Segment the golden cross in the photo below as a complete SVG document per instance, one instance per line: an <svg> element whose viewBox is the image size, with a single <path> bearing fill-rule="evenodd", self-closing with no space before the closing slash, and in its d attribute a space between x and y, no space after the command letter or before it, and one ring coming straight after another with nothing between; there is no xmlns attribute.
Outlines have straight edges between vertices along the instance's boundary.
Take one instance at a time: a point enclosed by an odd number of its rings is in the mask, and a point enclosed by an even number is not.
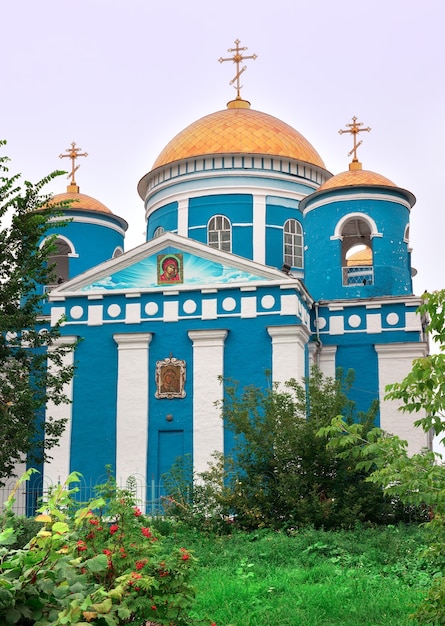
<svg viewBox="0 0 445 626"><path fill-rule="evenodd" d="M354 144L352 150L348 154L350 157L353 153L353 163L358 161L356 152L358 147L362 144L362 141L357 142L357 134L364 131L368 132L372 129L370 127L360 128L364 124L357 122L357 117L353 115L352 121L353 119L353 124L346 124L346 126L350 128L346 129L341 129L338 131L340 134L347 133L351 133L354 140Z"/></svg>
<svg viewBox="0 0 445 626"><path fill-rule="evenodd" d="M86 153L81 153L80 151L81 149L75 146L77 145L73 141L70 148L65 151L69 154L60 154L59 157L62 158L70 158L72 162L71 171L68 175L67 178L71 177L71 185L76 185L74 174L79 169L80 165L75 166L75 160L79 157L86 157L89 155Z"/></svg>
<svg viewBox="0 0 445 626"><path fill-rule="evenodd" d="M239 47L240 41L238 38L234 42L237 47L228 49L228 52L234 52L233 57L224 58L222 57L218 59L220 63L227 61L232 61L236 64L237 68L237 72L234 78L230 82L229 84L232 85L235 83L234 87L237 91L237 99L241 99L240 96L240 90L242 87L240 84L240 77L242 73L246 70L246 66L243 66L240 70L240 63L247 59L251 59L255 60L258 56L255 54L247 56L242 54L242 52L247 50L247 47Z"/></svg>

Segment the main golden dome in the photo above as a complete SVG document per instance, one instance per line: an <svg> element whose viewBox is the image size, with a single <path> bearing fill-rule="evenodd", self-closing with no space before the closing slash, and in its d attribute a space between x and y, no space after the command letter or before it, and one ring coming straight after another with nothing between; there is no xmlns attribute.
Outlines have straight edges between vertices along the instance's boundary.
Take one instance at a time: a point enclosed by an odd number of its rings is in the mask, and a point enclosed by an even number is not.
<svg viewBox="0 0 445 626"><path fill-rule="evenodd" d="M226 109L204 116L187 127L173 138L157 157L152 169L183 159L205 155L234 153L247 154L256 154L285 157L309 163L325 169L325 164L313 146L296 130L284 122L270 115L250 108L250 104L244 100L238 99L229 102Z"/></svg>

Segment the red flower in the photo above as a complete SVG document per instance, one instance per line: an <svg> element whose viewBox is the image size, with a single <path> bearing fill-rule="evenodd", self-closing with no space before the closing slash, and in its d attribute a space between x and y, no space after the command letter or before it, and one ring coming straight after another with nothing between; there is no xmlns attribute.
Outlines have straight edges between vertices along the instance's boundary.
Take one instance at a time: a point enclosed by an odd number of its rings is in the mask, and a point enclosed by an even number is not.
<svg viewBox="0 0 445 626"><path fill-rule="evenodd" d="M114 534L119 530L119 526L116 524L112 524L110 527L110 534Z"/></svg>
<svg viewBox="0 0 445 626"><path fill-rule="evenodd" d="M157 611L157 609L156 605L152 605L151 608L151 609L155 611L156 609Z"/></svg>
<svg viewBox="0 0 445 626"><path fill-rule="evenodd" d="M108 556L109 556L113 553L108 549L104 549L102 550L103 554L104 554Z"/></svg>
<svg viewBox="0 0 445 626"><path fill-rule="evenodd" d="M150 528L146 527L142 527L141 529L142 533L145 537L150 538L152 535Z"/></svg>
<svg viewBox="0 0 445 626"><path fill-rule="evenodd" d="M87 546L85 544L82 540L78 540L76 545L77 545L78 552L79 551L83 551L87 550Z"/></svg>
<svg viewBox="0 0 445 626"><path fill-rule="evenodd" d="M94 518L93 518L89 520L89 523L92 525L98 526L99 522L98 519Z"/></svg>
<svg viewBox="0 0 445 626"><path fill-rule="evenodd" d="M137 570L141 570L143 568L147 561L145 560L138 560L137 562L136 560L135 566Z"/></svg>
<svg viewBox="0 0 445 626"><path fill-rule="evenodd" d="M132 572L131 577L133 579L138 579L142 578L142 575L136 572Z"/></svg>
<svg viewBox="0 0 445 626"><path fill-rule="evenodd" d="M95 533L93 532L91 532L87 534L86 538L89 539L94 539L95 535Z"/></svg>
<svg viewBox="0 0 445 626"><path fill-rule="evenodd" d="M142 514L141 510L138 507L134 507L134 515L137 517L141 516Z"/></svg>

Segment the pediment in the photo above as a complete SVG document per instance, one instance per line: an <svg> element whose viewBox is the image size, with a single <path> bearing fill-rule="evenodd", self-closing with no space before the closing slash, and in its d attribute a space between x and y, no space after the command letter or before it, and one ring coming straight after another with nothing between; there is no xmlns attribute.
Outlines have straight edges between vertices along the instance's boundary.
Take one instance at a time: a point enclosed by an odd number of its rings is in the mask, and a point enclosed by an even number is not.
<svg viewBox="0 0 445 626"><path fill-rule="evenodd" d="M271 283L295 282L295 278L291 277L280 271L229 253L221 251L195 241L168 232L118 257L93 268L58 287L51 292L50 298L75 294L137 291L201 289L205 287L258 285L260 283Z"/></svg>

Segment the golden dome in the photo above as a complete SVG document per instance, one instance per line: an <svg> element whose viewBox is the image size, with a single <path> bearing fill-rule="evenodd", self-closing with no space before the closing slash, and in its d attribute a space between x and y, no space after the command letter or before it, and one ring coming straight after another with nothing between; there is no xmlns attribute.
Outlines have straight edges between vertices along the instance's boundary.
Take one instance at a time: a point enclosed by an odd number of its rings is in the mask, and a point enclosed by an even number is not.
<svg viewBox="0 0 445 626"><path fill-rule="evenodd" d="M85 210L103 213L112 214L112 211L99 201L89 196L78 191L79 188L75 185L70 185L67 192L55 195L51 200L49 204L51 205L62 202L70 201L71 203L69 209L78 210ZM70 191L70 187L78 190L76 191Z"/></svg>
<svg viewBox="0 0 445 626"><path fill-rule="evenodd" d="M178 134L170 141L157 158L152 169L160 167L178 160L205 155L234 153L261 154L290 158L316 165L325 169L325 165L320 156L310 143L296 130L284 122L272 116L259 111L250 109L250 104L243 100L235 100L228 103L228 108L211 114L201 118L190 125Z"/></svg>
<svg viewBox="0 0 445 626"><path fill-rule="evenodd" d="M319 187L318 191L323 191L341 187L360 186L374 186L372 185L398 187L391 180L377 173L371 171L359 169L351 169L341 173L330 178Z"/></svg>

